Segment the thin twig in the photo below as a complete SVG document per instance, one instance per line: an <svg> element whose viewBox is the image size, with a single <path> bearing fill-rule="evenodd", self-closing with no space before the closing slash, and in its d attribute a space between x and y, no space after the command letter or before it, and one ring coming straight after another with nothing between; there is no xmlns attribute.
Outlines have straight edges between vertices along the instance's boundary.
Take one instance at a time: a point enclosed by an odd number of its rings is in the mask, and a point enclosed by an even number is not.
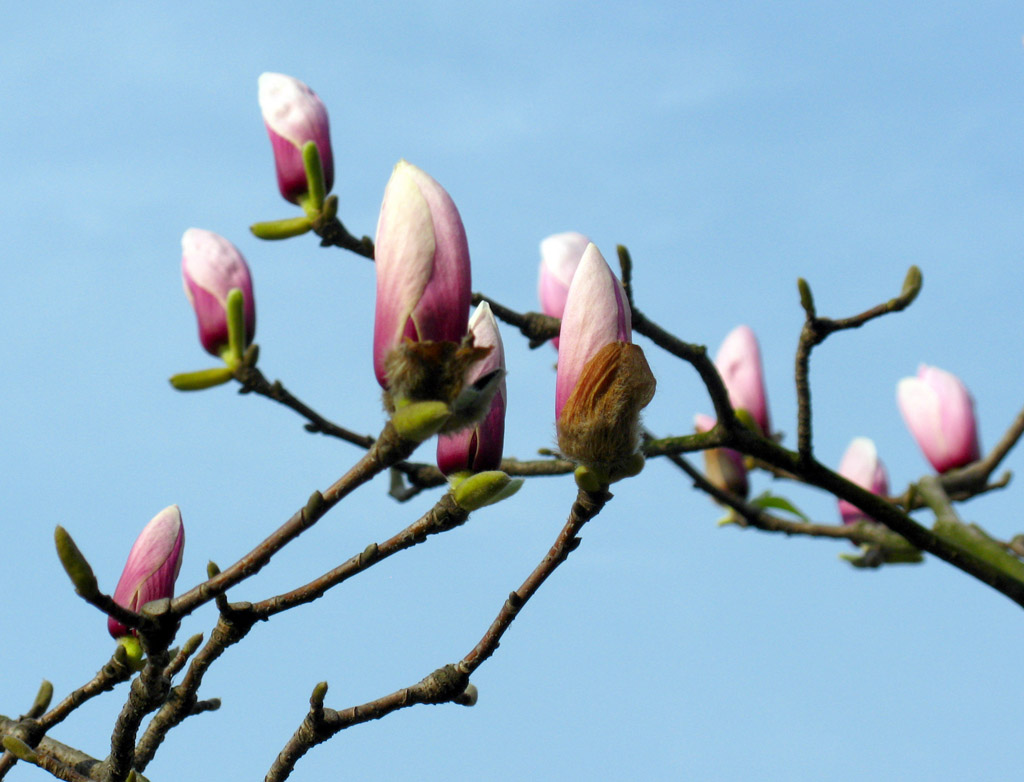
<svg viewBox="0 0 1024 782"><path fill-rule="evenodd" d="M341 500L355 489L411 454L418 443L402 439L389 421L381 435L371 448L350 470L323 493L315 492L305 506L297 512L277 530L231 566L176 598L171 605L173 615L180 618L223 593L229 588L259 571L285 545L314 524Z"/></svg>
<svg viewBox="0 0 1024 782"><path fill-rule="evenodd" d="M418 704L454 702L465 690L470 676L497 648L501 638L523 606L543 583L581 542L577 535L584 524L596 515L612 496L606 491L590 493L581 490L571 510L569 519L549 552L521 586L511 594L478 644L458 663L439 668L415 685L401 689L379 699L341 711L325 708L322 703L327 688L325 682L316 686L310 700L310 710L299 727L276 758L266 777L266 782L281 782L288 777L299 759L313 747L348 727L383 717L397 710Z"/></svg>
<svg viewBox="0 0 1024 782"><path fill-rule="evenodd" d="M141 674L132 683L129 696L116 721L111 739L111 753L105 762L107 782L124 782L133 766L135 754L135 739L143 718L161 705L169 692L171 681L163 674L170 660L166 651L148 650L148 656Z"/></svg>
<svg viewBox="0 0 1024 782"><path fill-rule="evenodd" d="M533 349L558 336L561 323L560 319L535 312L519 313L478 292L472 294L472 303L477 306L482 302L488 303L495 317L519 329L522 334L529 340L528 346Z"/></svg>
<svg viewBox="0 0 1024 782"><path fill-rule="evenodd" d="M336 217L322 223L314 223L314 230L321 239L321 247L336 246L350 251L374 261L375 250L373 241L367 236L357 238L351 234L340 220Z"/></svg>
<svg viewBox="0 0 1024 782"><path fill-rule="evenodd" d="M469 514L455 503L450 493L446 493L426 514L394 536L380 544L372 543L361 552L337 567L301 587L254 604L253 611L255 618L262 620L293 607L311 602L322 596L326 591L391 556L424 541L430 536L453 529L465 522Z"/></svg>
<svg viewBox="0 0 1024 782"><path fill-rule="evenodd" d="M168 732L192 714L197 701L197 692L210 665L230 646L244 638L255 622L250 610L246 611L246 604L234 604L226 611L222 611L208 641L192 660L181 684L171 688L165 701L147 726L135 749L134 765L142 773L152 760Z"/></svg>
<svg viewBox="0 0 1024 782"><path fill-rule="evenodd" d="M811 399L809 377L809 360L813 348L824 341L829 335L837 331L858 328L873 319L894 312L901 311L911 304L921 290L922 278L919 268L911 265L905 278L900 295L854 316L840 319L818 318L809 284L802 278L798 280L801 305L806 313L795 357L795 378L798 407L797 451L802 461L809 461L813 456Z"/></svg>

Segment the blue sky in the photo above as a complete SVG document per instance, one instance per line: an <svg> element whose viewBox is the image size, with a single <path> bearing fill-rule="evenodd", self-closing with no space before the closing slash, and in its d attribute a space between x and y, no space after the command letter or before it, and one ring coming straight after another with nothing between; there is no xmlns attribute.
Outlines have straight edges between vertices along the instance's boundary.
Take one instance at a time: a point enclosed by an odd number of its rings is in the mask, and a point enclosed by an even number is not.
<svg viewBox="0 0 1024 782"><path fill-rule="evenodd" d="M357 459L356 448L305 433L290 411L225 388L183 396L165 383L171 373L208 367L180 281L180 234L191 225L227 235L250 260L256 288L261 367L325 415L360 432L378 432L383 420L370 360L374 274L370 263L305 237L272 246L247 235L250 222L294 214L278 195L255 93L258 73L278 70L310 83L330 109L341 217L354 232L371 234L390 167L402 156L438 178L461 209L474 261L474 287L519 310L534 309L538 241L565 229L587 232L610 259L618 242L633 251L637 305L656 322L714 350L733 326L747 322L760 336L774 422L794 444L793 354L801 321L795 278L807 278L823 315L850 315L896 294L910 263L924 270L924 292L907 312L831 338L812 358L817 453L834 465L853 436L873 437L898 489L929 471L894 406L895 383L925 361L959 374L976 396L983 447L994 443L1021 406L1023 339L1019 301L1024 282L1021 7L1013 3L690 3L348 4L307 2L301 12L270 3L49 5L8 9L0 35L4 264L0 489L5 507L0 577L6 599L0 713L17 716L47 677L60 695L88 679L113 650L104 619L74 596L52 552L53 525L67 526L111 591L136 532L167 503L181 505L188 536L180 589L200 581L209 558L228 565ZM521 614L494 657L477 674L478 706L418 707L346 732L302 759L293 778L458 779L906 779L1017 778L1023 621L1016 605L941 562L859 573L837 560L847 545L715 528L720 512L667 463L652 462L638 479L617 485L613 502L584 532L582 545ZM554 539L576 491L568 478L530 481L514 499L477 513L468 525L377 567L314 604L259 627L210 672L201 695L224 699L221 711L193 718L171 735L148 777L260 779L303 715L314 683L329 681L328 705L340 709L390 692L463 655ZM382 478L345 503L230 597L256 600L308 580L417 518L437 496L395 505ZM524 458L553 443L553 351L531 352L508 329L509 454ZM641 340L660 385L645 421L658 434L684 434L710 405L693 371ZM124 690L85 706L52 735L102 757ZM966 505L962 514L1003 539L1021 532L1015 486ZM838 521L832 499L757 477L754 487L787 494L817 520ZM186 620L182 636L210 630L212 605ZM43 779L43 773L19 767L12 778Z"/></svg>

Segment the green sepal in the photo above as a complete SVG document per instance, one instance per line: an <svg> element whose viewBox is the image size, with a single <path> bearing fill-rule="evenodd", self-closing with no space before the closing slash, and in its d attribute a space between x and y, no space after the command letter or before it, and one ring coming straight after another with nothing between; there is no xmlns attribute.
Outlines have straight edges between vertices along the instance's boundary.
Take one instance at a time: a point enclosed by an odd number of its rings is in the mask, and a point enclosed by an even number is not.
<svg viewBox="0 0 1024 782"><path fill-rule="evenodd" d="M61 563L75 587L78 594L84 598L89 599L99 595L98 583L91 567L69 534L62 526L58 525L55 530L55 541L57 550Z"/></svg>
<svg viewBox="0 0 1024 782"><path fill-rule="evenodd" d="M737 418L745 427L758 434L763 436L767 433L762 432L760 427L752 416L749 411L744 408L736 408L734 412Z"/></svg>
<svg viewBox="0 0 1024 782"><path fill-rule="evenodd" d="M412 402L399 405L393 414L391 421L396 431L403 439L421 442L439 431L451 416L451 411L448 405L441 401L435 400Z"/></svg>
<svg viewBox="0 0 1024 782"><path fill-rule="evenodd" d="M321 212L326 194L323 168L317 145L312 141L307 141L302 148L302 155L307 181L307 194L301 203L309 217L314 217Z"/></svg>
<svg viewBox="0 0 1024 782"><path fill-rule="evenodd" d="M621 463L613 470L610 476L610 482L616 482L623 479L638 476L645 466L645 459L642 453L637 452Z"/></svg>
<svg viewBox="0 0 1024 782"><path fill-rule="evenodd" d="M771 508L787 512L797 517L801 520L808 523L811 521L809 517L798 509L795 505L785 498L774 495L767 491L748 501L750 504L761 509Z"/></svg>
<svg viewBox="0 0 1024 782"><path fill-rule="evenodd" d="M200 371L175 374L168 379L172 386L179 391L194 391L207 389L227 383L233 378L233 370L229 367L219 367Z"/></svg>
<svg viewBox="0 0 1024 782"><path fill-rule="evenodd" d="M244 296L241 290L233 287L228 293L226 299L226 312L228 331L228 350L226 354L222 353L222 357L231 369L235 368L241 360L245 350Z"/></svg>
<svg viewBox="0 0 1024 782"><path fill-rule="evenodd" d="M452 488L452 495L457 504L463 509L470 512L505 499L518 491L523 482L521 478L514 480L501 470L492 470L473 474L458 481Z"/></svg>
<svg viewBox="0 0 1024 782"><path fill-rule="evenodd" d="M733 524L739 524L742 520L742 518L735 509L729 507L727 510L726 515L716 521L716 526L719 527L727 526Z"/></svg>
<svg viewBox="0 0 1024 782"><path fill-rule="evenodd" d="M603 487L608 485L610 481L608 476L604 472L592 467L585 465L579 465L574 472L575 481L577 485L581 490L589 492L597 492Z"/></svg>
<svg viewBox="0 0 1024 782"><path fill-rule="evenodd" d="M125 650L125 664L129 666L133 671L140 671L143 667L143 652L141 644L135 636L129 635L118 637L117 644Z"/></svg>
<svg viewBox="0 0 1024 782"><path fill-rule="evenodd" d="M313 224L309 217L305 216L270 221L258 222L251 225L250 230L256 237L265 240L283 240L304 234L312 230Z"/></svg>

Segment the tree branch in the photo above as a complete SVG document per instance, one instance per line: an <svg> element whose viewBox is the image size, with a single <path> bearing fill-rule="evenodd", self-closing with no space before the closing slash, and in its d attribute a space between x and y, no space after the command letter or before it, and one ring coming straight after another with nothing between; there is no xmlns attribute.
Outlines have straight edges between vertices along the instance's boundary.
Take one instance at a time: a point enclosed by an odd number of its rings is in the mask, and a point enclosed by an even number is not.
<svg viewBox="0 0 1024 782"><path fill-rule="evenodd" d="M326 682L318 684L311 697L309 713L275 760L266 777L266 782L280 782L288 777L299 759L314 746L325 741L348 727L383 717L397 710L418 704L436 704L454 701L466 690L471 673L495 652L501 638L521 609L543 583L581 542L577 535L584 524L596 515L612 496L606 491L590 493L580 490L567 522L549 552L521 586L511 594L480 641L459 663L438 669L413 686L404 688L365 704L340 711L324 708L323 700L327 690Z"/></svg>
<svg viewBox="0 0 1024 782"><path fill-rule="evenodd" d="M228 568L173 600L171 607L173 614L180 618L190 613L201 605L223 593L229 588L259 571L281 548L314 524L342 499L358 487L411 454L419 443L402 439L389 421L378 439L364 456L350 470L323 493L314 492L307 504L260 544Z"/></svg>

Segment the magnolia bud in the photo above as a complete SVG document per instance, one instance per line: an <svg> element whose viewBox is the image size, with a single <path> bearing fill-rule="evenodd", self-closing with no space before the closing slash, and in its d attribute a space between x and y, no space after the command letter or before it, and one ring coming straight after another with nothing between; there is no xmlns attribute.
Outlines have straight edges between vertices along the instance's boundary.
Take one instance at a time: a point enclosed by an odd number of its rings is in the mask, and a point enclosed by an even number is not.
<svg viewBox="0 0 1024 782"><path fill-rule="evenodd" d="M641 348L631 343L631 312L623 288L596 247L591 243L586 249L571 283L561 327L556 390L556 415L559 448L567 457L597 469L614 479L623 471L638 448L640 437L639 413L653 398L656 383Z"/></svg>
<svg viewBox="0 0 1024 782"><path fill-rule="evenodd" d="M728 393L731 405L738 410L746 410L750 416L760 429L760 433L767 436L771 433L768 407L759 348L755 334L748 326L742 325L734 329L723 342L716 356L715 364Z"/></svg>
<svg viewBox="0 0 1024 782"><path fill-rule="evenodd" d="M976 461L981 456L973 400L963 383L954 375L941 369L921 364L916 377L905 378L899 382L897 390L898 403L905 422L926 457L936 470L941 473Z"/></svg>
<svg viewBox="0 0 1024 782"><path fill-rule="evenodd" d="M748 495L749 489L747 473L744 463L742 454L732 449L720 447L703 450L705 469L705 474L710 483L716 487L744 498ZM706 432L711 430L716 424L715 420L706 415L698 414L695 418L695 428L697 432Z"/></svg>
<svg viewBox="0 0 1024 782"><path fill-rule="evenodd" d="M385 191L377 228L376 251L377 294L374 339L374 370L379 383L387 391L386 406L394 408L389 399L437 399L452 403L462 387L467 368L488 353L468 344L460 355L458 349L466 333L471 291L469 250L461 218L448 193L429 175L403 160L396 165Z"/></svg>
<svg viewBox="0 0 1024 782"><path fill-rule="evenodd" d="M174 584L180 570L184 541L184 531L180 511L177 505L171 505L160 512L145 526L133 545L113 596L115 603L138 613L147 602L173 597ZM115 639L127 635L131 631L112 617L108 617L108 630Z"/></svg>
<svg viewBox="0 0 1024 782"><path fill-rule="evenodd" d="M255 332L255 308L251 278L245 259L230 241L212 232L191 227L182 236L182 272L185 292L197 316L200 340L206 351L220 358L229 344L229 333L227 311L227 295L233 289L239 289L242 294L246 345L250 344Z"/></svg>
<svg viewBox="0 0 1024 782"><path fill-rule="evenodd" d="M575 232L566 232L547 237L540 244L541 260L538 283L538 295L542 312L548 316L559 318L563 315L570 285L583 253L590 241L586 236ZM557 350L559 342L557 337L551 340Z"/></svg>
<svg viewBox="0 0 1024 782"><path fill-rule="evenodd" d="M302 151L303 147L309 140L316 144L323 172L325 192L329 192L333 184L333 162L327 111L319 97L303 82L283 74L263 73L258 80L258 95L261 111L273 149L279 189L284 199L297 204L309 192Z"/></svg>
<svg viewBox="0 0 1024 782"><path fill-rule="evenodd" d="M838 474L876 495L887 496L889 491L888 476L884 465L878 457L876 446L870 438L858 437L851 442L840 463ZM844 524L852 524L862 520L873 520L857 507L844 500L838 500L839 511Z"/></svg>
<svg viewBox="0 0 1024 782"><path fill-rule="evenodd" d="M467 373L463 395L474 387L475 383L496 370L500 372L500 378L491 391L492 395L483 417L470 427L449 435L443 435L438 439L437 462L439 469L446 475L465 470L476 472L498 469L502 456L506 408L505 357L500 333L488 303L483 301L475 311L468 325L476 347L492 349L487 356L473 364Z"/></svg>

